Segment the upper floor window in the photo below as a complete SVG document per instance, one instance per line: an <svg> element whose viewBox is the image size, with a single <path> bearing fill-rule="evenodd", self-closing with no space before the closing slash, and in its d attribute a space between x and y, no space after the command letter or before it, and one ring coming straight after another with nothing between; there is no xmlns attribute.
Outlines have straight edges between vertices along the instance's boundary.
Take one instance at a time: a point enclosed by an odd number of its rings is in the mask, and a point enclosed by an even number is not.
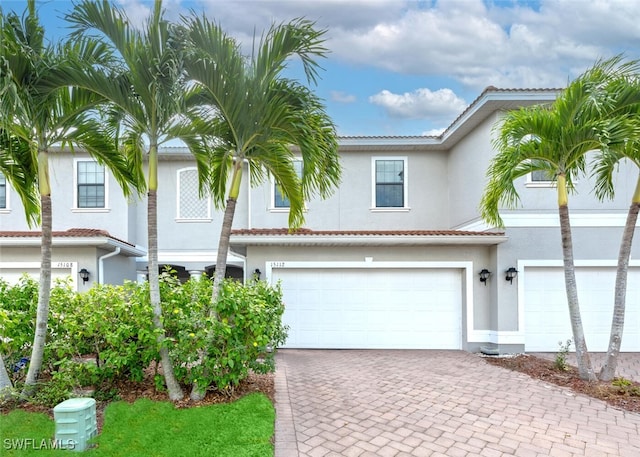
<svg viewBox="0 0 640 457"><path fill-rule="evenodd" d="M288 198L284 195L281 188L278 184L274 183L273 192L273 208L290 208L290 202ZM300 179L302 177L303 163L301 160L294 160L293 163L294 168L297 175Z"/></svg>
<svg viewBox="0 0 640 457"><path fill-rule="evenodd" d="M534 170L530 173L529 173L526 185L532 187L552 187L555 183L555 178L551 171L545 170Z"/></svg>
<svg viewBox="0 0 640 457"><path fill-rule="evenodd" d="M76 162L77 174L77 201L76 199L77 208L81 209L106 208L105 171L103 166L94 161L88 161L80 160Z"/></svg>
<svg viewBox="0 0 640 457"><path fill-rule="evenodd" d="M194 221L211 220L210 199L200 197L198 175L197 169L192 167L178 170L177 175L178 186L177 199L177 219L184 221Z"/></svg>
<svg viewBox="0 0 640 457"><path fill-rule="evenodd" d="M407 208L407 181L406 176L407 158L389 157L391 158L373 158L373 186L374 192L373 199L375 208Z"/></svg>
<svg viewBox="0 0 640 457"><path fill-rule="evenodd" d="M0 209L6 209L8 205L7 204L7 189L6 178L1 172L0 174Z"/></svg>

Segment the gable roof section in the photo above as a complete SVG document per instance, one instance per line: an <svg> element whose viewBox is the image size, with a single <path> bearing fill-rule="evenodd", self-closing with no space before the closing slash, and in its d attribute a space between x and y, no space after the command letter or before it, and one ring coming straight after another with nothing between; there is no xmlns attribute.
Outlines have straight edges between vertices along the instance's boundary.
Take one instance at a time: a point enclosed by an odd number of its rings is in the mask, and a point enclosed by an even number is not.
<svg viewBox="0 0 640 457"><path fill-rule="evenodd" d="M554 101L562 89L500 89L489 85L439 136L344 136L339 139L340 151L373 151L377 150L394 151L429 150L449 150L488 117L497 111L505 111L533 105L549 103Z"/></svg>
<svg viewBox="0 0 640 457"><path fill-rule="evenodd" d="M271 229L244 229L232 230L230 243L237 246L265 246L269 245L290 246L410 246L433 245L496 245L508 240L503 232L479 232L452 230L407 230L403 231L341 230L337 231L301 229L290 231L286 228L275 228Z"/></svg>
<svg viewBox="0 0 640 457"><path fill-rule="evenodd" d="M111 235L106 230L82 228L74 228L64 231L52 231L52 242L54 247L90 246L101 247L112 250L119 247L123 255L131 257L139 257L145 255L146 251L128 242L119 239ZM41 242L41 231L0 231L0 246L10 246L21 247L40 246Z"/></svg>

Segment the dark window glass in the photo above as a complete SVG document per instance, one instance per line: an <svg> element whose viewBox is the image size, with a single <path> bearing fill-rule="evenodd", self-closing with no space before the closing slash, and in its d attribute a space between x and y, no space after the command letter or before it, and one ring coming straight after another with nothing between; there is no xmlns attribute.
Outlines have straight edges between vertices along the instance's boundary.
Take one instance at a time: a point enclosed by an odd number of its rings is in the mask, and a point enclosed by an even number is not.
<svg viewBox="0 0 640 457"><path fill-rule="evenodd" d="M78 197L77 208L105 208L105 178L104 167L92 161L77 162L78 184Z"/></svg>
<svg viewBox="0 0 640 457"><path fill-rule="evenodd" d="M531 181L534 182L549 182L554 180L553 177L552 173L546 170L536 170L531 172Z"/></svg>
<svg viewBox="0 0 640 457"><path fill-rule="evenodd" d="M284 196L281 189L279 185L275 184L274 195L274 208L290 208L290 202L288 198ZM296 172L299 178L303 177L302 176L302 161L296 160L293 164Z"/></svg>
<svg viewBox="0 0 640 457"><path fill-rule="evenodd" d="M377 160L375 173L376 177L376 207L404 207L404 160Z"/></svg>
<svg viewBox="0 0 640 457"><path fill-rule="evenodd" d="M7 192L6 179L4 175L0 173L0 209L5 209L7 204L6 198Z"/></svg>

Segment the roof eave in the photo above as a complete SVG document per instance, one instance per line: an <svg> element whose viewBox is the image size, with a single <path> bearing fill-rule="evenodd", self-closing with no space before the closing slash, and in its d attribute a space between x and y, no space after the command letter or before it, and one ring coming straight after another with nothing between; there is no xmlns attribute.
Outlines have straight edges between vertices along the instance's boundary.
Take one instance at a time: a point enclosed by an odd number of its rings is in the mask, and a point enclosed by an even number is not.
<svg viewBox="0 0 640 457"><path fill-rule="evenodd" d="M52 245L55 247L76 247L87 246L104 248L113 251L119 248L122 255L129 257L138 257L146 255L146 251L140 248L132 246L126 243L107 237L52 237ZM27 247L35 247L41 245L41 237L5 237L0 239L0 246Z"/></svg>
<svg viewBox="0 0 640 457"><path fill-rule="evenodd" d="M355 235L343 236L309 235L274 235L270 236L260 235L232 235L229 244L243 246L344 246L416 246L439 245L497 245L507 241L508 237L504 235L428 235L400 236L396 235L390 236L379 235L369 236L359 236Z"/></svg>

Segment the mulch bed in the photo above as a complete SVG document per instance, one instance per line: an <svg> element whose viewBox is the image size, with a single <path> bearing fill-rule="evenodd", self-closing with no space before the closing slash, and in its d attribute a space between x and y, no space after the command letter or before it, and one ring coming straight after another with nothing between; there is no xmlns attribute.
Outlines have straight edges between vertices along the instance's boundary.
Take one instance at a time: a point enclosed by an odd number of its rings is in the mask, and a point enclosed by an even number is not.
<svg viewBox="0 0 640 457"><path fill-rule="evenodd" d="M557 369L553 361L527 354L521 354L516 356L500 357L485 357L487 363L527 374L531 377L556 385L570 388L574 392L604 401L616 408L637 413L640 413L640 383L628 381L629 386L617 386L609 382L588 382L580 379L577 368L569 365L565 371Z"/></svg>

